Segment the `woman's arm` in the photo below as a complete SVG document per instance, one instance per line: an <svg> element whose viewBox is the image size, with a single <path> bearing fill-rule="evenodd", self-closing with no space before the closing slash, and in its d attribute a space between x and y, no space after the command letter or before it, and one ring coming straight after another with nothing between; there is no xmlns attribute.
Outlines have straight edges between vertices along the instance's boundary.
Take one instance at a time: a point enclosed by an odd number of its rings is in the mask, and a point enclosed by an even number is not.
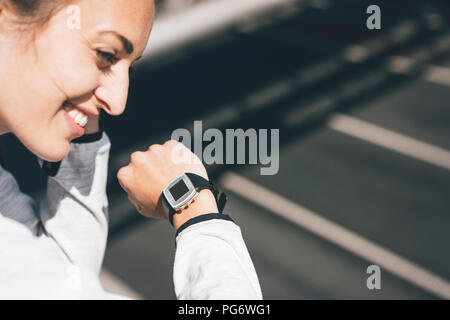
<svg viewBox="0 0 450 320"><path fill-rule="evenodd" d="M210 190L203 189L191 204L173 216L173 225L177 230L176 241L177 245L174 268L174 283L177 299L263 299L257 276L239 227L230 219L228 215L220 214L213 195ZM161 145L153 145L145 152L140 151L132 154L130 158L130 164L120 169L118 173L119 182L127 193L129 198L141 214L148 217L159 218L165 217L164 211L161 204L161 195L163 190L173 179L186 172L194 173L208 180L206 169L198 158L188 149L178 142L174 141L169 141Z"/></svg>
<svg viewBox="0 0 450 320"><path fill-rule="evenodd" d="M258 278L251 259L239 228L228 215L220 214L210 214L197 217L187 223L186 228L182 227L177 230L176 240L177 244L173 275L176 295L178 299L199 300L237 299L250 300L258 300L263 298Z"/></svg>

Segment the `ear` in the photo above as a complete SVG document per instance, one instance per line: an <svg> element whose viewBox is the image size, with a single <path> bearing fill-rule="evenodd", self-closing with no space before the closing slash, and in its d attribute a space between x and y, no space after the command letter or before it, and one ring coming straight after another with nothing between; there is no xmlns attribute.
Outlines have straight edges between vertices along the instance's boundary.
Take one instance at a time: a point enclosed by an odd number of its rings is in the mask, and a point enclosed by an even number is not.
<svg viewBox="0 0 450 320"><path fill-rule="evenodd" d="M0 0L0 18L3 22L4 21L6 13L13 12L11 5L11 3L8 3L8 0Z"/></svg>
<svg viewBox="0 0 450 320"><path fill-rule="evenodd" d="M6 0L0 0L0 33L3 28L4 12L4 1Z"/></svg>
<svg viewBox="0 0 450 320"><path fill-rule="evenodd" d="M9 13L10 9L8 6L7 0L0 0L0 34L3 34L5 30L9 29L6 27L7 15Z"/></svg>
<svg viewBox="0 0 450 320"><path fill-rule="evenodd" d="M0 0L0 32L4 31L5 30L5 26L4 26L7 20L10 20L10 17L13 12L14 14L14 12L11 7L11 3L8 3L8 0Z"/></svg>
<svg viewBox="0 0 450 320"><path fill-rule="evenodd" d="M6 0L0 0L0 25L2 24L4 20L4 16L6 7Z"/></svg>

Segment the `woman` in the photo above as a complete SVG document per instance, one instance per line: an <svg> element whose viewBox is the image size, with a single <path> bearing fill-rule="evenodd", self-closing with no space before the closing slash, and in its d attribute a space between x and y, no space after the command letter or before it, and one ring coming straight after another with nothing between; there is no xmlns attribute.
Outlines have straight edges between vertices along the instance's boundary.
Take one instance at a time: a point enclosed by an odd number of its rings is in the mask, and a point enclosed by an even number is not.
<svg viewBox="0 0 450 320"><path fill-rule="evenodd" d="M0 168L0 298L96 298L124 298L104 292L98 278L106 244L108 215L106 191L107 169L110 144L107 134L99 129L98 118L101 110L112 116L120 115L124 110L127 97L130 65L139 58L146 46L153 22L154 4L152 0L84 0L76 1L34 0L0 0L0 134L11 132L35 155L49 176L46 195L38 207L29 196L21 193L13 176L4 168ZM239 229L228 216L219 213L215 198L209 189L203 189L193 203L173 217L173 225L177 231L176 240L177 245L174 268L174 282L177 299L262 298L257 277ZM191 164L173 161L179 152L191 152L175 141L169 141L161 145L153 145L145 152L132 153L130 164L118 171L118 180L139 212L147 217L166 218L161 203L161 193L170 181L181 174L189 172L208 178L204 166L198 161Z"/></svg>

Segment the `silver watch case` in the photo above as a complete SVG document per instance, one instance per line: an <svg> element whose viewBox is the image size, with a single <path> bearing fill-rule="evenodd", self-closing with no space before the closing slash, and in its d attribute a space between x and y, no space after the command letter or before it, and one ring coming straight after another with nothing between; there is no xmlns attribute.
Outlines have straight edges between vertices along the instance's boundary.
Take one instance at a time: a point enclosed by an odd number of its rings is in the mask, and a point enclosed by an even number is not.
<svg viewBox="0 0 450 320"><path fill-rule="evenodd" d="M169 204L175 211L179 211L183 209L191 203L196 197L199 193L196 191L194 186L191 181L186 174L182 174L170 182L163 191L164 196ZM169 190L181 180L183 180L185 184L188 188L188 192L181 197L176 202Z"/></svg>

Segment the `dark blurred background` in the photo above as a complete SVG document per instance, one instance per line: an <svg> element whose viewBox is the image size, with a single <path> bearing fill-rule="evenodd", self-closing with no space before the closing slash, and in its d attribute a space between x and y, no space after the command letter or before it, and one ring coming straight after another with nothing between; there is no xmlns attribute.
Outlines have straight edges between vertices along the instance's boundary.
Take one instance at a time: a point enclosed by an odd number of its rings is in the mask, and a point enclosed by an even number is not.
<svg viewBox="0 0 450 320"><path fill-rule="evenodd" d="M157 17L145 56L133 72L127 108L122 117L101 119L112 142L109 172L110 232L102 279L107 290L145 299L174 299L172 272L174 253L174 232L166 221L155 221L141 217L127 199L116 178L117 169L128 163L130 153L168 140L173 130L181 128L192 130L194 120L203 120L203 128L280 129L280 168L275 176L260 175L261 165L208 165L208 173L228 191L229 199L226 210L241 227L266 299L425 299L450 298L450 66L450 2L446 0L396 0L374 1L352 0L172 0L157 1ZM39 200L45 189L45 177L40 171L35 158L11 135L1 136L9 166L24 190ZM366 25L368 5L378 5L381 10L381 30L369 30ZM366 268L374 264L381 268L381 289L368 290Z"/></svg>

